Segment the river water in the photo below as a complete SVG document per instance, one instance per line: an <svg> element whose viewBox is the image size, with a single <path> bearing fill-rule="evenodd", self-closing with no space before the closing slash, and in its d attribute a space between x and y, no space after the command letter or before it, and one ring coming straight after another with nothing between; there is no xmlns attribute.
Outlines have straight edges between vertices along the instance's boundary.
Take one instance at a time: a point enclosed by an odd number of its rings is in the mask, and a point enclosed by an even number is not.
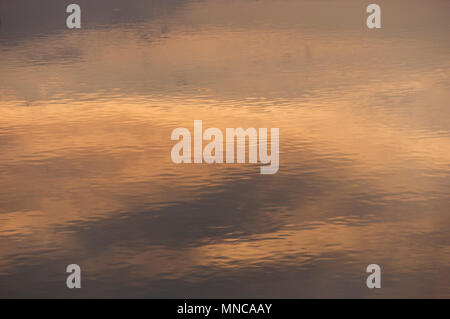
<svg viewBox="0 0 450 319"><path fill-rule="evenodd" d="M235 0L180 1L81 0L82 29L67 30L65 4L57 0L13 1L0 0L0 297L158 297L311 298L450 297L450 2L442 0L376 1L382 7L382 29L366 28L366 1ZM173 164L171 132L180 126L193 130L194 120L203 120L203 128L280 128L280 169L275 175L261 175L256 164ZM69 290L66 286L66 266L78 263L82 270L82 289ZM366 288L366 268L370 264L381 265L381 289Z"/></svg>

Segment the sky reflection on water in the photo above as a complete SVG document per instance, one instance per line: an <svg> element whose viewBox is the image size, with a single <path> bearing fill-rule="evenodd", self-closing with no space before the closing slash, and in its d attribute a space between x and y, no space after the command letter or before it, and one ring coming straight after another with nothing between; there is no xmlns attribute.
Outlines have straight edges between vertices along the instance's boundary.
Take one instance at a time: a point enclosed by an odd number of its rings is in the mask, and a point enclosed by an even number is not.
<svg viewBox="0 0 450 319"><path fill-rule="evenodd" d="M51 0L24 4L20 1L0 2L0 152L0 297L288 297L450 297L450 218L450 81L449 3L445 1L378 1L383 9L383 30L366 30L364 2L298 1L132 1L114 0L109 8L81 0L83 29L65 30L64 4ZM191 129L198 118L205 127L278 127L280 131L280 170L276 175L262 176L255 165L174 165L170 159L172 129L179 127ZM84 288L72 292L65 287L65 267L71 263L81 264ZM365 267L373 262L382 266L382 289L368 290L365 284ZM30 18L37 9L43 16Z"/></svg>

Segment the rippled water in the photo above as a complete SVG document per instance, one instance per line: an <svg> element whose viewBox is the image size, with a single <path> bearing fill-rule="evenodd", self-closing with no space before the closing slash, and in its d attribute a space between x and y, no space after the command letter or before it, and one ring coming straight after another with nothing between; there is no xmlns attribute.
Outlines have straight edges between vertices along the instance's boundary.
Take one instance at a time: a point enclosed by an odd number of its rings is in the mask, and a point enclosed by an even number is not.
<svg viewBox="0 0 450 319"><path fill-rule="evenodd" d="M348 297L450 297L450 1L378 1L382 8L382 30L369 30L365 25L365 1L233 1L219 0L197 1L76 1L82 8L82 30L65 29L65 3L56 1L0 1L0 297L8 297ZM172 129L179 127L193 128L193 120L203 120L203 127L280 128L280 169L276 175L261 175L254 164L227 165L175 164L170 159ZM66 265L74 263L82 267L82 289L70 290L66 287ZM382 289L366 288L366 266L375 263L382 267Z"/></svg>

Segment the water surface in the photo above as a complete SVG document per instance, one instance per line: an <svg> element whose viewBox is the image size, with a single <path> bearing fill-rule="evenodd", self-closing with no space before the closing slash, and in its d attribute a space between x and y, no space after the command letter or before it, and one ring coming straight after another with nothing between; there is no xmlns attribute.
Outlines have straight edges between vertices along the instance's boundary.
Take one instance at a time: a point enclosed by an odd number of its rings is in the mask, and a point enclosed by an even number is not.
<svg viewBox="0 0 450 319"><path fill-rule="evenodd" d="M365 1L231 1L219 0L197 1L78 1L82 9L82 30L68 30L65 26L65 4L55 0L25 1L0 1L0 297L179 297L290 298L317 297L360 298L383 297L450 297L450 8L449 1L378 1L382 9L382 30L368 30L366 24ZM179 126L193 129L193 120L202 120L204 128L280 128L280 169L276 175L260 175L256 165L177 165L171 162L171 131ZM65 266L74 263L82 267L82 289L67 290ZM365 267L375 263L382 267L382 289L367 289Z"/></svg>

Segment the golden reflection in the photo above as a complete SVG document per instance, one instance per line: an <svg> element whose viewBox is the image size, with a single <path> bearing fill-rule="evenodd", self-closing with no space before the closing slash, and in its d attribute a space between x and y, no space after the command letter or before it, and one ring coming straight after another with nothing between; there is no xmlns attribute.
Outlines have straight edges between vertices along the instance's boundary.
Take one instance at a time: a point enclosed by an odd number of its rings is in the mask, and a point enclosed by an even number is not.
<svg viewBox="0 0 450 319"><path fill-rule="evenodd" d="M110 28L94 28L75 33L61 32L45 37L24 39L13 49L1 48L0 73L8 75L0 80L0 240L8 243L0 248L0 275L12 272L19 262L16 257L32 258L34 254L54 258L60 251L82 252L84 270L101 273L101 267L134 268L133 276L201 281L197 273L200 266L210 273L256 269L266 266L287 268L319 261L329 253L344 254L355 263L364 264L376 257L398 274L430 266L444 268L450 263L448 245L430 243L426 238L446 233L450 172L449 97L450 62L447 45L436 46L430 37L371 36L351 28L353 21L344 23L338 33L326 26L310 30L293 18L300 5L287 1L282 13L275 14L273 2L265 2L260 10L254 2L225 5L213 0L206 7L194 2L167 19L167 32L161 33L160 20ZM270 179L260 177L255 165L175 165L170 159L172 129L180 127L192 128L194 120L202 120L204 127L280 128L280 171ZM171 218L189 219L183 215L170 216L171 209L203 205L209 200L223 199L243 215L222 223L201 224L196 241L183 233L175 245L169 238L132 237L143 218L154 218L155 227ZM84 237L88 233L116 231L125 242L111 240L92 253ZM207 214L231 214L229 206L222 211L219 204ZM239 226L262 228L243 235ZM380 216L364 215L361 210L384 212ZM323 8L323 4L303 2L309 8ZM227 15L234 16L233 24L226 24ZM245 208L255 201L255 212ZM241 183L247 186L245 192L237 188ZM441 282L436 289L446 293ZM231 14L246 9L242 16ZM195 209L185 216L197 216ZM280 197L274 205L272 197Z"/></svg>

